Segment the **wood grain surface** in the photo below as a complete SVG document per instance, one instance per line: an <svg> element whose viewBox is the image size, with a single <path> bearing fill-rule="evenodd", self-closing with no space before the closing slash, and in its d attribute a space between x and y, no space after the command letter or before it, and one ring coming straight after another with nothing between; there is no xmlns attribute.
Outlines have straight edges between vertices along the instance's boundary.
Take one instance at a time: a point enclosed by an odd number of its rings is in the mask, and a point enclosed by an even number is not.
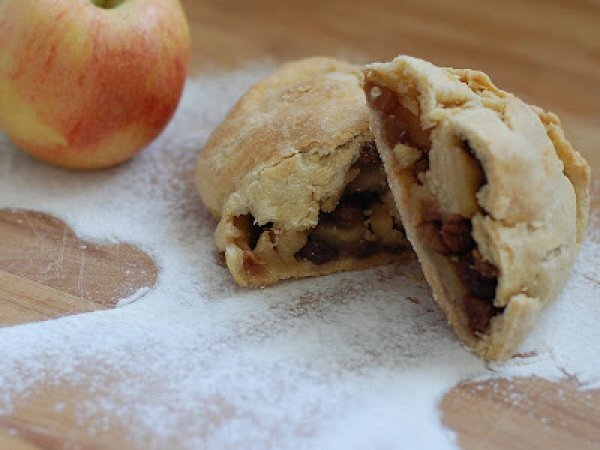
<svg viewBox="0 0 600 450"><path fill-rule="evenodd" d="M358 62L385 60L403 52L431 60L437 64L485 70L499 86L560 115L568 137L592 164L593 170L600 170L600 28L600 3L595 0L509 0L403 1L386 0L356 1L307 0L300 2L229 0L184 0L193 38L192 73L231 69L263 58L279 62L312 55L337 55ZM0 210L0 327L111 307L140 288L153 286L159 273L153 261L138 249L125 243L107 245L80 240L68 226L54 217L31 211ZM525 449L600 448L600 391L582 391L575 379L567 377L557 384L535 378L460 383L441 400L443 422L458 433L458 444L465 449ZM110 428L98 431L93 442L86 437L85 424L76 423L74 411L58 411L53 407L59 398L84 399L91 393L80 385L41 386L39 392L16 405L12 416L0 417L0 448L17 450L73 448L92 449L144 449L147 443L132 441L126 429L107 416ZM600 192L593 196L593 209L600 211ZM590 225L597 231L600 223ZM174 441L170 448L179 448Z"/></svg>
<svg viewBox="0 0 600 450"><path fill-rule="evenodd" d="M446 395L441 404L444 423L458 432L458 441L464 449L496 449L527 450L570 449L587 450L598 449L600 444L600 391L582 391L574 378L566 378L562 383L554 383L538 378L534 378L495 379L482 382L462 383L453 389Z"/></svg>
<svg viewBox="0 0 600 450"><path fill-rule="evenodd" d="M154 287L158 271L153 261L148 255L129 244L121 243L102 245L79 239L66 223L50 215L33 211L0 209L0 287L0 327L10 325L59 317L64 315L115 307L120 299L129 297L140 289Z"/></svg>

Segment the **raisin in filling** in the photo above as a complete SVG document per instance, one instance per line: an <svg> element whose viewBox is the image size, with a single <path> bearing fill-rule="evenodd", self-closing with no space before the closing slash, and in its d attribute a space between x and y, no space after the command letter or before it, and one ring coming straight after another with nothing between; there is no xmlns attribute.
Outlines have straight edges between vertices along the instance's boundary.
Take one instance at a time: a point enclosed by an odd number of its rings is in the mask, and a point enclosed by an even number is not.
<svg viewBox="0 0 600 450"><path fill-rule="evenodd" d="M338 258L340 253L338 248L334 245L329 243L327 240L313 236L309 236L306 244L296 255L310 261L318 265L322 265Z"/></svg>
<svg viewBox="0 0 600 450"><path fill-rule="evenodd" d="M483 259L472 236L472 227L470 219L466 219L459 216L450 216L444 221L435 218L435 214L430 213L425 215L425 221L419 230L422 241L427 247L452 258L456 267L457 274L467 293L463 300L463 307L468 319L469 327L473 333L477 332L482 333L488 328L491 318L495 315L501 313L504 309L493 306L498 280L498 270L494 265Z"/></svg>
<svg viewBox="0 0 600 450"><path fill-rule="evenodd" d="M470 219L457 215L448 216L443 219L437 203L433 202L423 207L422 222L418 231L423 244L432 250L448 256L455 266L458 277L465 288L466 294L463 299L463 308L468 320L468 326L473 333L482 333L486 331L493 316L502 313L503 309L493 306L498 280L498 268L484 260L472 236L472 224ZM391 150L399 144L403 144L419 151L410 168L415 183L421 185L424 181L422 174L430 169L429 152L431 147L430 132L421 128L418 116L402 105L396 93L382 86L369 85L366 88L370 105L382 114L382 135ZM465 149L477 162L469 145L465 142Z"/></svg>
<svg viewBox="0 0 600 450"><path fill-rule="evenodd" d="M389 206L385 206L383 198L389 191L375 142L366 142L361 147L358 159L352 168L358 170L359 174L347 187L334 211L320 213L318 225L309 233L306 245L296 253L297 257L307 260L317 265L322 265L343 257L366 258L380 252L394 252L405 243L404 231L401 225L390 213Z"/></svg>

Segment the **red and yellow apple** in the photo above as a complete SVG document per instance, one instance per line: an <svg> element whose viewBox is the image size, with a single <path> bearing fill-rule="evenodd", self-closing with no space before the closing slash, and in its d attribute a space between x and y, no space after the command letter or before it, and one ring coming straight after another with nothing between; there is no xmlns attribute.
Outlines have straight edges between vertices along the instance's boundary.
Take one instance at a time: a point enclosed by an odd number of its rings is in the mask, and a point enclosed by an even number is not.
<svg viewBox="0 0 600 450"><path fill-rule="evenodd" d="M34 157L62 167L78 169L96 169L116 165L129 159L157 137L172 117L178 104L186 78L190 41L186 17L178 0L0 0L0 127L17 146Z"/></svg>

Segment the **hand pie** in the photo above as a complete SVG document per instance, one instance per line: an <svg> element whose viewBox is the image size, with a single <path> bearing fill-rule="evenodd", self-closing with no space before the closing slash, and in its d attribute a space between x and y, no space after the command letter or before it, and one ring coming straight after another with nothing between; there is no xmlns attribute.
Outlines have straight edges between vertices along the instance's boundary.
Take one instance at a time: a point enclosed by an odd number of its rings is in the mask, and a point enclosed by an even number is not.
<svg viewBox="0 0 600 450"><path fill-rule="evenodd" d="M213 132L200 156L197 168L197 185L201 199L219 221L215 234L216 244L236 282L243 286L264 286L282 279L319 275L344 270L364 268L394 261L401 256L401 249L408 246L368 124L368 110L362 87L362 73L356 67L334 59L312 58L285 65L273 75L255 85L241 98L218 128Z"/></svg>
<svg viewBox="0 0 600 450"><path fill-rule="evenodd" d="M566 140L557 117L525 103L513 95L496 88L485 74L477 71L440 68L422 60L401 55L389 63L367 65L364 86L370 108L371 125L407 235L415 250L434 294L457 334L474 352L489 360L501 360L511 357L532 327L542 308L558 295L570 275L587 220L589 205L589 166Z"/></svg>

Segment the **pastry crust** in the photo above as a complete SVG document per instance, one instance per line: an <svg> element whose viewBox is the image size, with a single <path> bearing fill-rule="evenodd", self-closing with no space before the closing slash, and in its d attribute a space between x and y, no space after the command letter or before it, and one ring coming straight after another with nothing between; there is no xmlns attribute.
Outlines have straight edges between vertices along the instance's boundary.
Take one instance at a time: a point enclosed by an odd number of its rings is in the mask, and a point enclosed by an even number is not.
<svg viewBox="0 0 600 450"><path fill-rule="evenodd" d="M511 357L531 329L542 308L558 295L570 275L586 224L589 207L590 168L567 141L556 116L525 103L513 95L498 89L483 72L436 67L426 61L406 56L399 56L389 63L377 63L366 66L364 87L369 100L371 125L404 226L437 301L441 305L458 336L476 353L489 360L502 360ZM445 234L447 225L450 231L461 227L469 231L459 236L461 241L447 240L459 235ZM407 127L394 135L390 120ZM429 209L432 204L436 207L434 222L428 222ZM491 288L489 304L477 297L486 296ZM471 277L473 285L466 281L462 271ZM397 115L406 115L408 119L398 121ZM410 125L413 115L417 125Z"/></svg>
<svg viewBox="0 0 600 450"><path fill-rule="evenodd" d="M357 166L362 147L374 141L368 123L368 111L362 87L362 73L357 67L332 58L310 58L282 66L276 73L255 85L245 93L218 128L210 136L198 162L196 182L201 199L219 222L215 234L217 249L224 253L227 265L236 281L243 286L264 286L282 279L326 274L342 270L359 269L390 262L401 257L397 252L384 251L357 258L346 254L318 264L298 256L298 252L307 244L311 230L318 226L320 215L333 212L345 190L359 174ZM380 182L387 188L383 169L379 160L379 166L368 169L375 175L380 171ZM390 195L388 208L391 214L397 214ZM408 244L402 235L403 246Z"/></svg>

